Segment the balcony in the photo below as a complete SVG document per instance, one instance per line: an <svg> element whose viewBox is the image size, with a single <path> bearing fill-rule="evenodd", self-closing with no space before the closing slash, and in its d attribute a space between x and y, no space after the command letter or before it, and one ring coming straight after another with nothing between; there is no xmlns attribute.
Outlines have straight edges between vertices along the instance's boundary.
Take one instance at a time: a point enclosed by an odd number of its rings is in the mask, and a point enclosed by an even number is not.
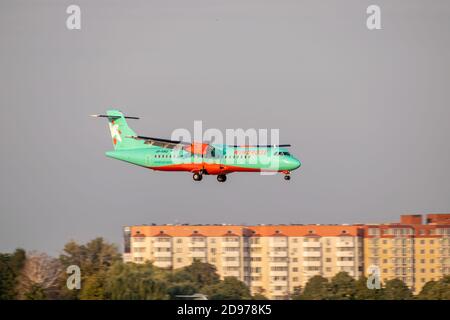
<svg viewBox="0 0 450 320"><path fill-rule="evenodd" d="M195 258L206 258L206 251L191 251L190 253L190 257Z"/></svg>
<svg viewBox="0 0 450 320"><path fill-rule="evenodd" d="M337 261L336 264L338 267L353 267L355 266L355 262L353 261Z"/></svg>
<svg viewBox="0 0 450 320"><path fill-rule="evenodd" d="M263 255L262 251L257 251L255 252L244 252L244 256L251 257L262 257Z"/></svg>
<svg viewBox="0 0 450 320"><path fill-rule="evenodd" d="M153 243L153 247L158 248L169 248L173 245L172 244L171 242L164 242L156 241Z"/></svg>
<svg viewBox="0 0 450 320"><path fill-rule="evenodd" d="M222 241L221 243L222 247L240 247L240 242L238 241Z"/></svg>
<svg viewBox="0 0 450 320"><path fill-rule="evenodd" d="M227 257L238 257L240 256L240 252L238 251L223 251L222 254L222 256Z"/></svg>
<svg viewBox="0 0 450 320"><path fill-rule="evenodd" d="M201 241L203 242L189 242L188 245L189 248L202 248L206 247L206 241Z"/></svg>
<svg viewBox="0 0 450 320"><path fill-rule="evenodd" d="M303 274L306 279L304 280L307 280L312 277L316 275L322 275L322 271L320 270L303 270Z"/></svg>
<svg viewBox="0 0 450 320"><path fill-rule="evenodd" d="M278 241L270 240L269 242L269 246L272 247L286 247L288 246L288 242L286 241Z"/></svg>
<svg viewBox="0 0 450 320"><path fill-rule="evenodd" d="M354 241L340 241L336 242L336 247L340 248L347 247L354 247L355 245Z"/></svg>
<svg viewBox="0 0 450 320"><path fill-rule="evenodd" d="M286 280L277 280L275 281L270 281L270 287L273 287L280 286L284 287L288 285L288 281Z"/></svg>
<svg viewBox="0 0 450 320"><path fill-rule="evenodd" d="M287 251L270 251L269 254L270 257L287 257L288 255Z"/></svg>
<svg viewBox="0 0 450 320"><path fill-rule="evenodd" d="M354 257L355 255L353 251L337 251L336 254L337 257Z"/></svg>
<svg viewBox="0 0 450 320"><path fill-rule="evenodd" d="M319 242L303 242L303 247L306 248L317 248L321 247L321 243Z"/></svg>
<svg viewBox="0 0 450 320"><path fill-rule="evenodd" d="M286 261L270 261L269 263L271 267L275 267L279 266L282 267L286 267L288 266L288 262Z"/></svg>
<svg viewBox="0 0 450 320"><path fill-rule="evenodd" d="M240 261L230 261L222 260L222 265L228 267L239 267L240 265Z"/></svg>
<svg viewBox="0 0 450 320"><path fill-rule="evenodd" d="M302 265L306 267L310 266L313 267L320 267L322 265L321 261L303 261Z"/></svg>
<svg viewBox="0 0 450 320"><path fill-rule="evenodd" d="M303 251L303 257L321 257L321 252L319 251Z"/></svg>
<svg viewBox="0 0 450 320"><path fill-rule="evenodd" d="M153 253L154 257L171 257L172 255L171 251L156 251Z"/></svg>
<svg viewBox="0 0 450 320"><path fill-rule="evenodd" d="M282 270L284 271L270 271L269 275L272 277L281 276L286 276L287 278L288 274L288 271L286 270Z"/></svg>

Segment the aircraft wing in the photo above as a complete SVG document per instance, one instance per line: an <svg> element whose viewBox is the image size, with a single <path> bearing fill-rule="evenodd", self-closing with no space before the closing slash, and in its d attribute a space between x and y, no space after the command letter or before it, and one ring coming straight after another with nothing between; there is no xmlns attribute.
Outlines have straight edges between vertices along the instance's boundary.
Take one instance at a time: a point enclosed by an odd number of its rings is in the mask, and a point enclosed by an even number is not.
<svg viewBox="0 0 450 320"><path fill-rule="evenodd" d="M133 138L137 140L142 140L146 141L143 143L169 149L181 148L192 144L185 142L159 138L149 137L139 136L135 136L131 138Z"/></svg>

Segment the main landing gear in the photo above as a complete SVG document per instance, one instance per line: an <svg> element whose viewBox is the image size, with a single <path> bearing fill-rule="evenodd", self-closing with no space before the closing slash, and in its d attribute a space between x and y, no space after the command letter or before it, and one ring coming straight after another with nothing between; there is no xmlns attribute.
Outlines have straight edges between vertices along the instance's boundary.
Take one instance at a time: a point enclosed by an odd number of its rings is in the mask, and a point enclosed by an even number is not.
<svg viewBox="0 0 450 320"><path fill-rule="evenodd" d="M226 175L222 174L221 174L217 176L217 181L220 182L225 182L227 178Z"/></svg>
<svg viewBox="0 0 450 320"><path fill-rule="evenodd" d="M201 181L204 173L200 171L201 172L195 173L193 175L193 180L196 181ZM225 174L221 174L217 175L217 181L220 182L224 182L228 179L227 178ZM205 174L207 174L206 172Z"/></svg>

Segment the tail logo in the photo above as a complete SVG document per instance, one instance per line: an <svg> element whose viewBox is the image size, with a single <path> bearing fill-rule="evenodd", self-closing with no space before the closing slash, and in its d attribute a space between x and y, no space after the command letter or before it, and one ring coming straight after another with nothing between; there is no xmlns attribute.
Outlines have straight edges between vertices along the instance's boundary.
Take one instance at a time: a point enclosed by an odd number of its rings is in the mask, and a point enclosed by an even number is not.
<svg viewBox="0 0 450 320"><path fill-rule="evenodd" d="M122 140L121 136L121 132L119 129L119 125L114 123L114 121L113 121L109 123L109 126L111 134L113 140L113 144L116 145L118 140L120 143Z"/></svg>

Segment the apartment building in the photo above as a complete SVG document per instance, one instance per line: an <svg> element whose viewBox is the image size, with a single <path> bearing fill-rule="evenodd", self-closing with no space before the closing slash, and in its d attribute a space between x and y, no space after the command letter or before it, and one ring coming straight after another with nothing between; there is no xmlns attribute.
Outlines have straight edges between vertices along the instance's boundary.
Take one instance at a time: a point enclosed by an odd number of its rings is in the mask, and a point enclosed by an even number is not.
<svg viewBox="0 0 450 320"><path fill-rule="evenodd" d="M419 293L425 283L432 280L436 280L450 273L450 214L427 214L425 224L423 224L421 215L402 215L399 223L364 225L364 263L366 273L369 266L378 266L382 281L398 278L404 281L415 293Z"/></svg>
<svg viewBox="0 0 450 320"><path fill-rule="evenodd" d="M363 230L361 226L336 225L267 225L249 226L227 225L144 225L124 228L125 241L124 260L141 264L151 260L156 266L175 269L191 264L195 259L215 265L221 277L234 276L243 281L251 288L252 293L261 293L273 299L285 299L299 286L304 286L313 275L322 275L330 278L340 271L345 271L356 278L363 274Z"/></svg>
<svg viewBox="0 0 450 320"><path fill-rule="evenodd" d="M382 282L396 278L403 280L417 294L427 281L440 279L443 275L450 274L450 214L428 214L424 224L421 215L402 215L399 223L355 225L258 225L254 226L232 225L147 225L124 227L124 260L128 262L143 263L151 260L156 266L175 269L190 265L195 259L215 265L220 277L233 276L245 282L251 289L252 293L261 293L272 299L286 299L299 286L303 287L312 276L319 275L330 278L342 270L357 279L362 275L369 276L367 268L376 266L380 272Z"/></svg>

